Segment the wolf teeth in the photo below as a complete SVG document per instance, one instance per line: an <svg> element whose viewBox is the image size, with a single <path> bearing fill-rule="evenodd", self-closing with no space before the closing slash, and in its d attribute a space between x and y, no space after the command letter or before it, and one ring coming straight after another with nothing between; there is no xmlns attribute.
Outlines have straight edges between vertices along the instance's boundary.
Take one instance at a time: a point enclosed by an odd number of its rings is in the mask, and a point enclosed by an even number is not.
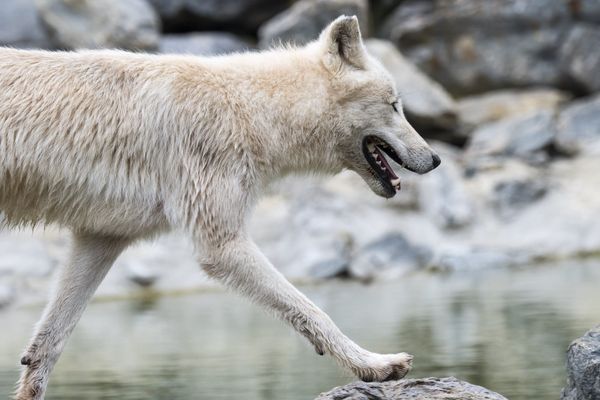
<svg viewBox="0 0 600 400"><path fill-rule="evenodd" d="M400 185L401 181L398 177L397 179L393 179L389 182L391 182L393 186L398 187Z"/></svg>

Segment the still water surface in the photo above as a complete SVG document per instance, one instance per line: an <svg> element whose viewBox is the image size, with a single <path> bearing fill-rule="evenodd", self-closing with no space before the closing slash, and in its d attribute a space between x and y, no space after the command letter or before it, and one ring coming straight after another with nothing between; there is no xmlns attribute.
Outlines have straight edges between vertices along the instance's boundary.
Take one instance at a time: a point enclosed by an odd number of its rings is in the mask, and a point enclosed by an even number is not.
<svg viewBox="0 0 600 400"><path fill-rule="evenodd" d="M600 263L587 261L553 266L539 266L516 270L498 270L464 274L411 276L399 281L367 285L340 282L304 287L303 291L329 313L342 329L360 344L373 351L384 352L406 351L415 355L415 367L410 376L454 376L492 389L513 400L556 400L564 383L565 350L570 342L600 321ZM318 356L304 341L279 322L232 294L211 292L178 297L165 297L150 301L129 300L92 303L75 331L52 377L47 400L235 399L256 400L311 400L319 393L352 380L327 358ZM40 312L40 306L0 312L0 398L7 399L17 378L17 361L33 324Z"/></svg>

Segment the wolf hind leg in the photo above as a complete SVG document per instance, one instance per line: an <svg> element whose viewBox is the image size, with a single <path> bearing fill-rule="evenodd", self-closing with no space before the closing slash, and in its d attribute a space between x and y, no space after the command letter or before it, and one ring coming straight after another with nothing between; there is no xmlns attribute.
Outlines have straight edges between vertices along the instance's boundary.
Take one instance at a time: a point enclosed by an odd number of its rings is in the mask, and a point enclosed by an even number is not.
<svg viewBox="0 0 600 400"><path fill-rule="evenodd" d="M118 256L130 241L126 239L92 234L75 234L72 253L69 261L60 271L57 286L40 320L37 325L33 336L21 359L21 364L25 366L21 373L15 400L43 400L49 376L63 350L68 338L79 320L90 299Z"/></svg>

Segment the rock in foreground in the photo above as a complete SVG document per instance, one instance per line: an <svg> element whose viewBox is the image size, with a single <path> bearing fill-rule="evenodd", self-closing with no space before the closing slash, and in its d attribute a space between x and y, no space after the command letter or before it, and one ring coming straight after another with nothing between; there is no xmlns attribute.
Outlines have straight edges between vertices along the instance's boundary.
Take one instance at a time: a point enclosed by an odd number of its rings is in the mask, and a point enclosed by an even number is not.
<svg viewBox="0 0 600 400"><path fill-rule="evenodd" d="M481 387L452 378L434 378L410 379L380 383L355 382L347 385L335 388L328 392L320 395L316 400L400 400L408 399L430 400L506 400L505 397Z"/></svg>
<svg viewBox="0 0 600 400"><path fill-rule="evenodd" d="M563 389L561 399L564 400L593 400L600 399L600 325L585 334L584 336L574 341L569 347L567 359L567 367L568 373L567 386Z"/></svg>

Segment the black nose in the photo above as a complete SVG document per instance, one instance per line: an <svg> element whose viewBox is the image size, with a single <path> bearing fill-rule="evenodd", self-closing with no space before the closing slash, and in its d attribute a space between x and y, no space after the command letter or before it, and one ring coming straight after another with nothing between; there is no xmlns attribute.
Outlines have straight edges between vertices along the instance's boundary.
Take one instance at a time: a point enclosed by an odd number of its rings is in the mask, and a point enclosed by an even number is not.
<svg viewBox="0 0 600 400"><path fill-rule="evenodd" d="M436 154L434 154L432 155L433 165L433 169L437 168L440 165L441 161L440 157Z"/></svg>

